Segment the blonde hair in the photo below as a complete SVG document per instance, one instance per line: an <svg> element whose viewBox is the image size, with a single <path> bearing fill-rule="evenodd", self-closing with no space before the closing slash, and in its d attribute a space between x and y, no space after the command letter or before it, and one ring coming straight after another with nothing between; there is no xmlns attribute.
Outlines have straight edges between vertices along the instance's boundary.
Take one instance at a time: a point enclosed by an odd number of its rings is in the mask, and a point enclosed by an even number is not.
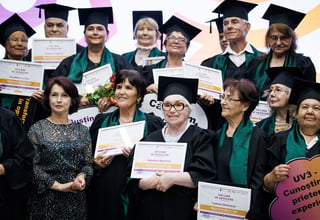
<svg viewBox="0 0 320 220"><path fill-rule="evenodd" d="M148 17L144 17L144 18L139 19L136 23L134 30L134 38L135 40L137 36L137 32L140 25L145 24L149 24L153 27L156 32L156 40L158 40L160 36L159 27L158 23L152 18Z"/></svg>

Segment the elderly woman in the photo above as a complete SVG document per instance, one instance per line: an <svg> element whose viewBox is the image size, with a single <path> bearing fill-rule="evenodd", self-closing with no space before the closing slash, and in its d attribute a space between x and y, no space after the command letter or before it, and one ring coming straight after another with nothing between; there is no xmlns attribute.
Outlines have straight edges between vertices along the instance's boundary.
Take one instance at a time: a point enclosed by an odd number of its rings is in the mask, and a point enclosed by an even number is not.
<svg viewBox="0 0 320 220"><path fill-rule="evenodd" d="M33 124L28 132L28 136L35 150L35 156L33 162L34 178L33 176L34 188L30 202L31 205L29 219L86 219L87 214L86 197L85 190L88 182L92 174L92 163L91 140L88 128L80 124L72 123L67 116L78 110L79 100L78 90L71 80L65 77L54 77L48 81L44 95L43 103L44 107L50 111L50 116Z"/></svg>
<svg viewBox="0 0 320 220"><path fill-rule="evenodd" d="M52 76L65 76L70 79L75 83L81 83L83 73L101 66L108 64L110 64L113 72L118 73L122 69L131 69L131 65L121 56L110 52L105 46L109 31L108 30L108 23L113 23L112 7L104 7L102 8L93 8L79 9L80 24L85 26L85 39L88 45L88 46L79 53L76 54L64 59L53 73ZM99 100L98 105L100 113L104 111L109 107L108 98L106 97ZM85 106L90 104L88 100L83 96L80 103L80 106Z"/></svg>
<svg viewBox="0 0 320 220"><path fill-rule="evenodd" d="M263 130L270 135L281 131L290 129L295 118L296 105L289 105L289 99L291 91L294 78L303 76L300 69L296 67L274 67L266 70L268 77L272 80L270 88L266 91L268 95L268 99L267 100L272 112L271 116L260 121L256 124Z"/></svg>
<svg viewBox="0 0 320 220"><path fill-rule="evenodd" d="M161 33L165 33L166 37L164 41L164 45L167 51L167 55L165 59L155 65L151 65L149 73L146 77L147 83L147 92L157 92L157 87L154 83L153 75L152 73L152 69L157 68L163 68L182 67L183 59L190 45L190 42L201 30L193 26L174 16L172 16L160 29Z"/></svg>
<svg viewBox="0 0 320 220"><path fill-rule="evenodd" d="M297 105L297 121L293 125L291 129L286 131L280 132L275 135L272 141L272 145L268 150L270 157L268 165L271 171L264 177L264 185L267 190L274 193L274 188L276 183L283 181L288 178L288 173L290 169L290 166L286 164L289 160L300 157L304 157L311 158L320 153L320 146L319 142L320 134L320 84L295 78L289 102Z"/></svg>
<svg viewBox="0 0 320 220"><path fill-rule="evenodd" d="M265 70L271 67L298 67L302 73L304 79L316 82L316 73L314 65L309 57L296 53L297 45L297 37L294 30L304 18L305 14L275 5L271 4L262 18L269 20L270 24L265 37L266 47L270 49L269 53L264 56L256 58L248 69L249 77L257 86L259 90L261 99L265 100L266 97L263 96L263 92L270 87L270 80Z"/></svg>
<svg viewBox="0 0 320 220"><path fill-rule="evenodd" d="M196 192L197 185L199 181L212 182L215 177L215 167L213 157L212 134L208 131L200 128L196 125L191 125L188 120L191 111L191 107L190 103L194 103L196 99L198 80L192 79L164 77L159 77L159 87L158 100L163 101L162 108L166 122L166 126L145 137L142 141L162 142L187 143L187 147L183 172L176 174L177 173L158 172L146 178L138 179L132 179L128 178L126 189L128 193L129 203L127 219L136 219L145 220L149 219L160 220L187 220L196 219L193 209L193 205L197 198ZM134 154L133 152L129 157L128 175L131 170Z"/></svg>
<svg viewBox="0 0 320 220"><path fill-rule="evenodd" d="M162 24L162 11L133 11L133 15L134 33L134 37L137 41L137 49L133 51L123 54L123 55L129 62L133 67L140 71L144 65L143 60L145 58L152 57L162 56L166 55L157 48L157 42L160 36L159 28Z"/></svg>
<svg viewBox="0 0 320 220"><path fill-rule="evenodd" d="M130 152L130 148L123 149L123 155L113 156L105 156L99 155L95 157L93 162L95 170L91 185L88 192L89 202L89 219L107 219L120 220L124 218L121 200L121 188L123 179L127 165L127 158ZM146 124L144 132L144 136L158 129L162 128L164 124L160 118L151 114L147 114L142 112L138 109L146 92L145 82L140 73L134 70L128 70L124 69L117 74L115 82L115 95L119 108L111 113L101 114L97 115L90 129L94 149L95 149L97 138L99 128L107 127L145 120Z"/></svg>
<svg viewBox="0 0 320 220"><path fill-rule="evenodd" d="M263 219L267 214L266 210L263 210L263 202L261 196L263 192L262 188L263 184L263 176L265 175L266 163L265 152L268 145L269 139L268 135L250 121L250 115L258 103L258 91L256 87L251 81L244 79L239 80L231 79L227 79L224 84L224 93L221 97L222 116L227 120L222 127L217 133L215 139L215 158L217 166L217 181L226 184L240 186L252 189L250 209L246 217L249 219Z"/></svg>
<svg viewBox="0 0 320 220"><path fill-rule="evenodd" d="M25 61L28 54L28 40L35 32L18 14L14 14L3 22L0 26L0 43L5 49L5 55L4 59L19 61ZM4 94L0 94L0 102L1 106L9 109L16 96ZM1 85L0 88L1 91Z"/></svg>

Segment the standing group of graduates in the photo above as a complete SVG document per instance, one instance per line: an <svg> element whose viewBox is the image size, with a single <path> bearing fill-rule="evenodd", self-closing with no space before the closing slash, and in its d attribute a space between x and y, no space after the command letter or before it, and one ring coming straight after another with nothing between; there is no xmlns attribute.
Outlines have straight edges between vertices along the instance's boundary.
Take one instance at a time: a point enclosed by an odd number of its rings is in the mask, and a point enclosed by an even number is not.
<svg viewBox="0 0 320 220"><path fill-rule="evenodd" d="M105 46L108 36L108 24L113 23L112 7L78 8L80 24L84 26L84 35L88 47L77 46L77 53L64 59L55 70L45 70L44 77L45 88L32 93L35 114L30 125L25 126L11 108L17 97L0 93L0 219L142 219L177 220L196 219L197 201L197 186L199 181L246 187L252 190L250 207L245 219L270 219L268 207L275 196L275 184L287 179L290 167L287 163L293 159L302 157L311 158L320 153L319 137L320 133L320 84L316 83L316 71L310 58L297 53L297 37L294 30L306 15L271 3L263 17L271 22L264 39L269 53L263 53L247 42L246 37L250 29L248 14L257 4L234 0L225 0L212 12L219 13L219 18L215 19L224 48L222 53L204 60L200 65L221 70L224 92L218 101L208 94L197 94L198 80L172 77L160 77L157 85L153 78L152 69L182 67L185 55L192 39L202 31L173 15L164 25L161 11L133 11L134 37L137 41L137 49L121 55L111 52ZM128 147L122 149L122 155L94 155L99 129L145 120L144 138L140 141L187 143L187 150L183 172L178 174L158 172L147 178L131 179L130 174L135 150ZM96 104L99 112L90 128L71 122L68 116L80 108L92 105L84 94L80 94L75 85L82 82L83 73L108 64L115 75L114 93L118 109L105 113L113 104L108 97L100 97ZM6 49L5 59L20 61L31 61L27 40L36 32L15 13L0 25L0 42ZM68 11L74 8L56 4L37 5L45 11L45 34L47 38L66 38L68 31ZM146 93L156 93L161 105L165 121L151 113L145 113L140 107ZM188 120L192 110L192 102L202 106L208 119L208 130L192 124ZM269 117L255 124L250 119L251 114L261 100L266 100L272 111ZM166 35L164 41L165 53L156 47L162 33Z"/></svg>

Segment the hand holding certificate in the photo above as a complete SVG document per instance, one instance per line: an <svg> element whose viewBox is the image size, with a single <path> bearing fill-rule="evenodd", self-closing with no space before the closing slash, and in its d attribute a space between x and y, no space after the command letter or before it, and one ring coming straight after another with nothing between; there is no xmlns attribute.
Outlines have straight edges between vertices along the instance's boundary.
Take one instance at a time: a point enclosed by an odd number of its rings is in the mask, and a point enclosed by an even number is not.
<svg viewBox="0 0 320 220"><path fill-rule="evenodd" d="M117 155L122 154L122 148L128 147L132 148L134 144L138 142L142 138L144 134L145 121L138 121L140 122L135 122L122 125L115 126L104 128L99 128L98 134L95 152L95 158L98 154L109 155Z"/></svg>
<svg viewBox="0 0 320 220"><path fill-rule="evenodd" d="M154 173L163 171L173 173L179 173L183 172L185 160L186 151L187 143L177 143L155 142L138 142L136 145L134 155L133 164L131 174L131 178L143 178L148 177Z"/></svg>

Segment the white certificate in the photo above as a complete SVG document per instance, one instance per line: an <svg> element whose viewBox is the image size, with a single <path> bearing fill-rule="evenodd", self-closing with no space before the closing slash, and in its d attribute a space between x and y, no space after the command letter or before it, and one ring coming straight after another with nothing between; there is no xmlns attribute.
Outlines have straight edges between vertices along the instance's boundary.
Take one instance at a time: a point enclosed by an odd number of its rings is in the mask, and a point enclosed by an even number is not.
<svg viewBox="0 0 320 220"><path fill-rule="evenodd" d="M104 128L99 128L94 158L99 154L106 155L117 155L122 154L122 149L126 147L132 148L139 140L141 140L144 135L145 121L138 121L140 122L135 122L122 125L115 126Z"/></svg>
<svg viewBox="0 0 320 220"><path fill-rule="evenodd" d="M26 96L31 96L33 92L38 91L36 90L42 89L43 82L43 78L44 70L43 65L39 64L35 64L30 62L7 60L2 59L4 60L0 60L0 68L1 72L0 77L0 84L2 87L1 93L6 94Z"/></svg>
<svg viewBox="0 0 320 220"><path fill-rule="evenodd" d="M185 143L178 143L156 142L138 142L135 147L134 157L133 162L131 173L131 178L144 178L149 176L157 172L163 171L173 173L179 173L183 172L184 167L187 144Z"/></svg>
<svg viewBox="0 0 320 220"><path fill-rule="evenodd" d="M257 123L258 122L261 120L270 116L270 108L267 102L265 101L260 101L259 103L252 113L251 112L250 118L253 123Z"/></svg>
<svg viewBox="0 0 320 220"><path fill-rule="evenodd" d="M184 74L185 78L198 78L199 80L198 90L198 94L206 93L213 96L216 99L220 99L220 96L223 92L223 82L222 77L221 70L211 68L198 65L196 65L188 63L184 63Z"/></svg>
<svg viewBox="0 0 320 220"><path fill-rule="evenodd" d="M176 68L161 68L153 69L153 75L154 83L157 84L158 84L159 80L159 76L176 77L184 78L184 71L183 67L178 67Z"/></svg>
<svg viewBox="0 0 320 220"><path fill-rule="evenodd" d="M250 207L251 195L251 189L231 186L201 182L199 182L198 187L198 220L226 220L243 219L246 215Z"/></svg>
<svg viewBox="0 0 320 220"><path fill-rule="evenodd" d="M42 39L33 39L32 44L32 62L37 63L44 64L45 69L56 69L56 68L60 63L63 59L76 53L76 44L75 39L65 38L44 38Z"/></svg>
<svg viewBox="0 0 320 220"><path fill-rule="evenodd" d="M107 83L113 72L110 64L107 64L102 66L86 72L84 73L83 74L82 81L81 83L76 85L78 89L79 94L87 93L91 93L95 91L98 87L103 85Z"/></svg>

